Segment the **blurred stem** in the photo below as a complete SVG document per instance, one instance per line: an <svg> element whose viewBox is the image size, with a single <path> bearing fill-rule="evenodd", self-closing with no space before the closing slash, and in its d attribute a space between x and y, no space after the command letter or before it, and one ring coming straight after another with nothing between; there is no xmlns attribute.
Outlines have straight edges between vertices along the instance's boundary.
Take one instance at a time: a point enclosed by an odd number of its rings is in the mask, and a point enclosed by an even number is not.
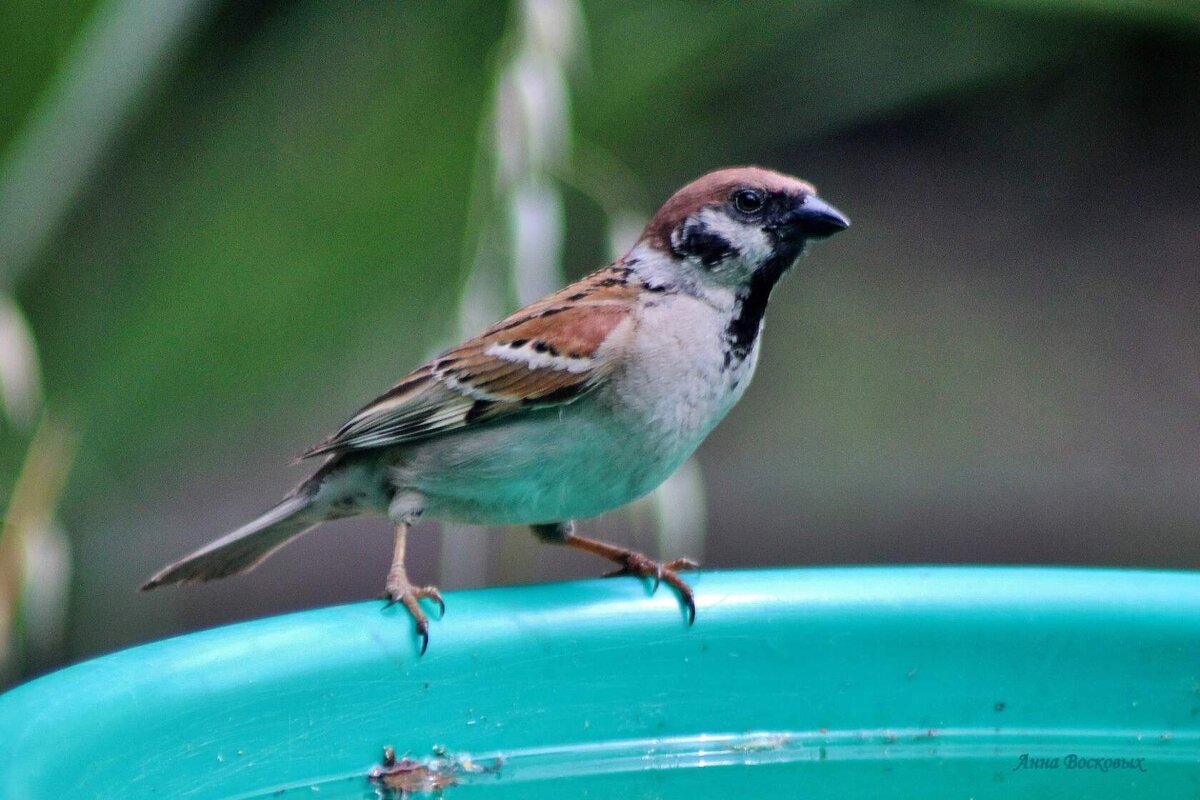
<svg viewBox="0 0 1200 800"><path fill-rule="evenodd" d="M42 407L42 380L37 346L28 322L13 298L7 294L0 291L0 403L8 420L25 433L32 428Z"/></svg>
<svg viewBox="0 0 1200 800"><path fill-rule="evenodd" d="M575 0L515 0L509 6L509 19L495 58L495 76L490 100L481 120L462 256L466 274L458 314L458 336L469 337L515 308L561 286L561 243L566 230L559 188L550 180L552 172L566 167L571 149L571 123L567 70L582 45L582 12ZM462 526L447 524L442 528L439 582L450 586L482 583L490 571L486 544ZM509 538L500 559L499 575L507 580L529 576L531 540ZM513 547L521 552L510 558Z"/></svg>
<svg viewBox="0 0 1200 800"><path fill-rule="evenodd" d="M643 215L648 219L653 200L644 183L629 166L609 152L586 140L576 139L572 163L569 169L563 168L550 170L555 179L579 192L596 204L610 219L630 212Z"/></svg>
<svg viewBox="0 0 1200 800"><path fill-rule="evenodd" d="M76 451L77 435L71 426L45 413L39 423L16 481L9 504L0 527L0 665L9 661L9 647L16 629L23 588L27 539L38 532L48 530L60 501Z"/></svg>

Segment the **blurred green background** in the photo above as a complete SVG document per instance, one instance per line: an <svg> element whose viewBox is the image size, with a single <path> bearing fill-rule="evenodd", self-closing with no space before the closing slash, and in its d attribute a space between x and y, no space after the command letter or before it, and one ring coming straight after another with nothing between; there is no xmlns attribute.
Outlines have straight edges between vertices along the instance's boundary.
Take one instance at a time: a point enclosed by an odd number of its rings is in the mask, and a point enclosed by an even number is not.
<svg viewBox="0 0 1200 800"><path fill-rule="evenodd" d="M673 501L585 523L586 530L656 549L700 551L707 565L950 562L1200 566L1200 4L1162 1L719 3L545 0L452 4L105 0L0 0L0 395L0 493L6 509L0 551L0 684L102 651L196 627L378 594L387 568L391 539L382 520L336 522L284 550L252 575L207 586L140 596L135 587L157 567L252 517L306 475L286 463L426 356L544 289L602 265L677 186L715 167L756 162L806 177L855 221L852 230L814 249L774 296L756 384L670 490ZM534 543L525 531L447 530L429 523L410 542L413 577L449 587L594 575L602 564Z"/></svg>

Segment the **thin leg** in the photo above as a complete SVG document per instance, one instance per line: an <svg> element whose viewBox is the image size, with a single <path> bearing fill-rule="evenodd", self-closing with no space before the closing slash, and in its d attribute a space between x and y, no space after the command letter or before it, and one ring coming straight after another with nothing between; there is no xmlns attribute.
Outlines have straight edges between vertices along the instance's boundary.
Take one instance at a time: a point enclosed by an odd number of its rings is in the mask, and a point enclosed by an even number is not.
<svg viewBox="0 0 1200 800"><path fill-rule="evenodd" d="M423 598L431 599L438 604L442 616L445 611L444 602L437 588L433 586L413 587L408 578L405 566L406 537L409 525L403 522L395 524L395 537L393 561L389 571L386 586L386 598L389 606L398 602L404 605L414 620L416 632L422 640L420 654L424 654L428 646L429 636L428 632L429 624L428 618L420 606L419 600Z"/></svg>
<svg viewBox="0 0 1200 800"><path fill-rule="evenodd" d="M575 534L572 522L532 525L533 534L544 542L564 545L600 556L619 564L620 568L604 576L609 577L628 575L653 578L655 591L661 582L666 582L678 591L687 609L689 625L694 623L696 613L693 590L678 573L687 570L696 570L699 565L691 559L683 558L664 563L656 561L641 553Z"/></svg>

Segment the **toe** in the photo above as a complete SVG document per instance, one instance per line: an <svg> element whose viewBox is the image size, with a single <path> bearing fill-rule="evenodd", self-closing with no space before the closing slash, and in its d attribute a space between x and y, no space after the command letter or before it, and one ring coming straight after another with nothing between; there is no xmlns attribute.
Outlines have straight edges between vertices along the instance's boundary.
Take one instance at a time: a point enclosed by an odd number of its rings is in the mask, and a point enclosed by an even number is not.
<svg viewBox="0 0 1200 800"><path fill-rule="evenodd" d="M668 569L664 571L664 580L672 586L678 593L687 610L689 627L694 623L696 615L696 610L693 591L689 584L685 581L673 570Z"/></svg>
<svg viewBox="0 0 1200 800"><path fill-rule="evenodd" d="M652 592L656 592L658 589L662 581L664 573L664 566L656 562L653 565L653 583Z"/></svg>
<svg viewBox="0 0 1200 800"><path fill-rule="evenodd" d="M408 610L414 622L415 631L421 641L420 651L420 655L424 655L427 649L429 641L429 624L428 619L424 613L420 608L416 597L410 593L405 595L402 601Z"/></svg>
<svg viewBox="0 0 1200 800"><path fill-rule="evenodd" d="M434 586L426 586L418 591L418 596L431 600L436 603L439 609L439 618L444 617L445 613L445 602L438 588Z"/></svg>
<svg viewBox="0 0 1200 800"><path fill-rule="evenodd" d="M387 602L385 608L398 604L403 605L413 620L415 631L420 640L419 654L424 655L428 647L429 641L429 621L419 602L419 598L426 597L435 600L444 614L444 603L438 590L434 587L413 588L406 583L389 582L389 585L383 597Z"/></svg>

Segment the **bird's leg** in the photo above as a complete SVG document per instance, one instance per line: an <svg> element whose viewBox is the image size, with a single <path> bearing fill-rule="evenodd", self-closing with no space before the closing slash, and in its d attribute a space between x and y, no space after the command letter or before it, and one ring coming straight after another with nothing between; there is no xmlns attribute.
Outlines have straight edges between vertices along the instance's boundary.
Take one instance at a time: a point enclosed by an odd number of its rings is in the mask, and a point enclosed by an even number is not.
<svg viewBox="0 0 1200 800"><path fill-rule="evenodd" d="M403 604L414 620L416 631L421 640L421 656L425 653L428 646L429 637L428 633L429 623L428 618L420 606L419 600L423 598L431 599L438 604L441 616L445 611L445 606L439 590L435 586L416 587L412 586L407 575L405 564L406 539L409 523L398 521L395 525L395 537L393 561L387 577L386 590L386 598L389 606L398 603Z"/></svg>
<svg viewBox="0 0 1200 800"><path fill-rule="evenodd" d="M655 590L661 582L666 582L678 591L687 609L689 625L695 621L695 611L694 592L678 573L682 571L698 569L699 564L689 558L680 558L665 563L656 561L642 553L578 535L573 532L573 523L569 522L544 524L531 526L535 536L544 542L568 546L606 558L618 564L620 568L604 576L608 577L630 575L653 578Z"/></svg>

